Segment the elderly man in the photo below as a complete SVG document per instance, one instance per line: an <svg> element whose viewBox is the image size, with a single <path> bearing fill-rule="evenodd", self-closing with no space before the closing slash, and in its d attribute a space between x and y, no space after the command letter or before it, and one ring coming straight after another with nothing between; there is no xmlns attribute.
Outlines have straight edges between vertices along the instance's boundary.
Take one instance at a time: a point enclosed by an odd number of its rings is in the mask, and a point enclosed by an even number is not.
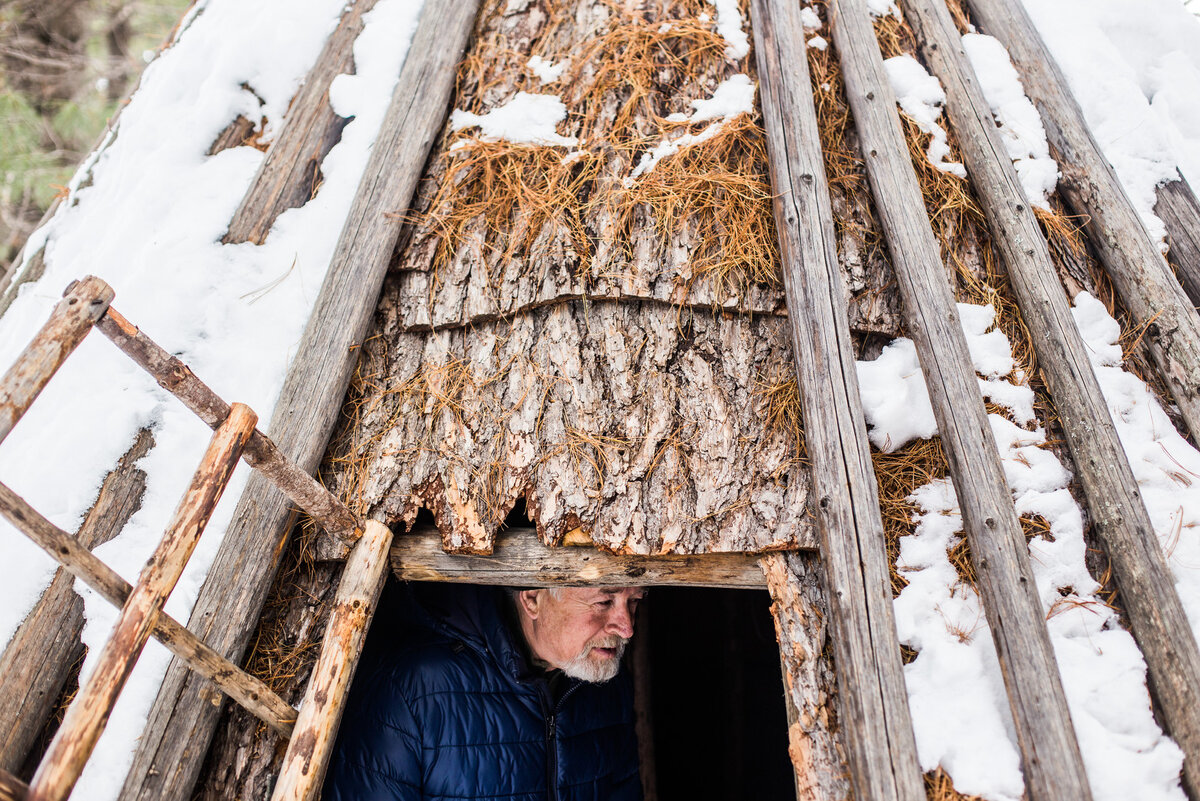
<svg viewBox="0 0 1200 801"><path fill-rule="evenodd" d="M329 770L324 797L328 801L366 801L436 799L488 799L492 801L635 801L641 796L630 682L621 673L621 656L633 632L634 613L644 592L639 588L564 588L506 592L493 587L425 587L423 597L408 597L408 628L364 655Z"/></svg>

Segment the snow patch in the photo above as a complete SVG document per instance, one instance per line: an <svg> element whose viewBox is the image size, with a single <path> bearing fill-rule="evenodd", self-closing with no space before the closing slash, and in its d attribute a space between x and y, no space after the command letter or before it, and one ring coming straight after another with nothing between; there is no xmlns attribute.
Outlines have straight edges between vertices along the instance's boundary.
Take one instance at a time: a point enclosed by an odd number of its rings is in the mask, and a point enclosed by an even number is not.
<svg viewBox="0 0 1200 801"><path fill-rule="evenodd" d="M450 123L451 129L456 131L478 126L485 141L504 141L522 144L565 146L570 147L578 143L577 138L560 136L555 127L566 118L566 108L558 95L519 93L505 104L481 115L457 109L451 114Z"/></svg>
<svg viewBox="0 0 1200 801"><path fill-rule="evenodd" d="M946 131L938 122L947 99L938 79L927 72L921 64L908 54L886 59L884 65L901 109L921 130L932 137L926 151L927 158L937 169L965 178L967 173L961 163L944 161L950 153Z"/></svg>
<svg viewBox="0 0 1200 801"><path fill-rule="evenodd" d="M726 54L730 59L738 60L749 54L749 42L747 34L744 28L744 21L737 0L711 0L717 14L717 32L727 41Z"/></svg>
<svg viewBox="0 0 1200 801"><path fill-rule="evenodd" d="M540 56L534 54L527 62L527 66L542 83L552 83L557 82L570 63L570 58L557 62L552 62L544 59Z"/></svg>

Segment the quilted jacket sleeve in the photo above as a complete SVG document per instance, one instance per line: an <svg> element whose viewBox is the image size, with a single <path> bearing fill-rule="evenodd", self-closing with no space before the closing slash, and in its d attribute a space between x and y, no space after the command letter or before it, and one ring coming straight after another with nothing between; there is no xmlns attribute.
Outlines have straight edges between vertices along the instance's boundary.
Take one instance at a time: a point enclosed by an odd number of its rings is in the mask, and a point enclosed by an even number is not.
<svg viewBox="0 0 1200 801"><path fill-rule="evenodd" d="M322 797L327 801L419 801L422 797L422 751L419 726L399 685L387 671L382 671L351 698L355 701L347 710L339 730L338 741L331 760Z"/></svg>

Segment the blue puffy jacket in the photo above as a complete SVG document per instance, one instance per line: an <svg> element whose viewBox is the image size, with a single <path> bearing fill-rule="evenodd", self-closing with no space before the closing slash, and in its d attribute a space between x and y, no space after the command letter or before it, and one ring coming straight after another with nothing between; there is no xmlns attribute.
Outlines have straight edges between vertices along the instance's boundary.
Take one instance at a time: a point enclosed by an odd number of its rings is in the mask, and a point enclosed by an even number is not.
<svg viewBox="0 0 1200 801"><path fill-rule="evenodd" d="M492 801L641 801L631 686L625 671L612 681L598 685L565 678L555 700L543 675L531 671L505 620L503 592L494 588L460 586L435 588L417 604L409 593L407 617L416 621L390 639L373 629L371 650L363 654L325 783L325 801L367 801L435 799L488 799Z"/></svg>

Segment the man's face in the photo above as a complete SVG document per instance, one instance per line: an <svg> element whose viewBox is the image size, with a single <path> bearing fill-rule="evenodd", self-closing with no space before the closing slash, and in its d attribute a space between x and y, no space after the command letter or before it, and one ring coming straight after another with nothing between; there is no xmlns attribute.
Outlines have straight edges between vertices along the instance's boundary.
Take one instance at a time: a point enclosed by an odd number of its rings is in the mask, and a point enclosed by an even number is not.
<svg viewBox="0 0 1200 801"><path fill-rule="evenodd" d="M517 602L523 632L535 656L552 667L562 669L567 675L587 681L600 682L609 680L618 674L622 654L633 633L634 617L638 603L645 593L642 588L562 588L554 592L547 590L526 590L518 593Z"/></svg>

